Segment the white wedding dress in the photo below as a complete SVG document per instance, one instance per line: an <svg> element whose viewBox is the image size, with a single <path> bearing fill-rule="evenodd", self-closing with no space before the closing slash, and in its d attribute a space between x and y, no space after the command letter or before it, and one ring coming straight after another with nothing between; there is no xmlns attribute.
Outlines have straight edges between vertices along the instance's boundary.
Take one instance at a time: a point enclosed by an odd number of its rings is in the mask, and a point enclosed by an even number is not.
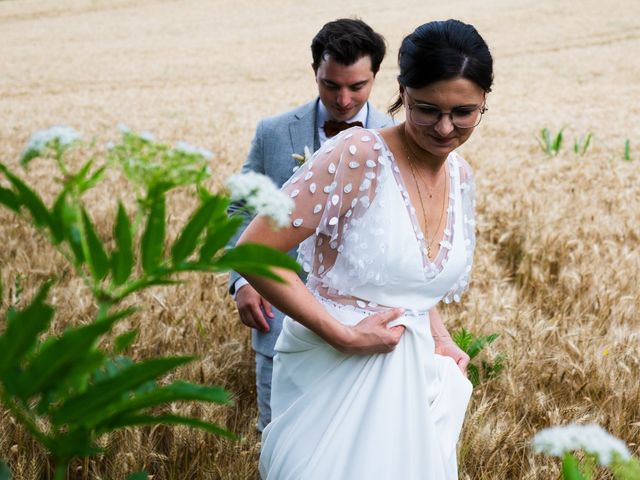
<svg viewBox="0 0 640 480"><path fill-rule="evenodd" d="M339 353L306 327L287 317L276 345L271 403L272 421L263 432L259 474L265 480L457 480L456 446L472 387L451 358L435 354L427 311L442 301L457 301L468 283L474 246L473 185L469 165L455 152L447 160L450 182L446 231L437 258L431 263L426 254L425 241L395 160L378 132L353 127L327 142L283 187L297 203L291 219L296 228L307 228L315 232L300 246L298 259L308 273L307 286L334 318L345 324L354 325L364 317L388 307L403 307L406 313L391 325L403 324L407 328L394 352L362 356Z"/></svg>

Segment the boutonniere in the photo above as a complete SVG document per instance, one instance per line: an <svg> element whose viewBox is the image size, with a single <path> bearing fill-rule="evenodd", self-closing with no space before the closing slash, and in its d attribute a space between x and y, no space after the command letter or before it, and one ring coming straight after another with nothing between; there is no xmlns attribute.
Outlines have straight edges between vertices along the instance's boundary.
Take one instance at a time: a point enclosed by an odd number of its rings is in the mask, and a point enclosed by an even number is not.
<svg viewBox="0 0 640 480"><path fill-rule="evenodd" d="M296 161L298 167L302 166L304 163L310 159L312 155L310 150L308 146L305 146L304 149L303 154L293 153L292 156L293 160Z"/></svg>

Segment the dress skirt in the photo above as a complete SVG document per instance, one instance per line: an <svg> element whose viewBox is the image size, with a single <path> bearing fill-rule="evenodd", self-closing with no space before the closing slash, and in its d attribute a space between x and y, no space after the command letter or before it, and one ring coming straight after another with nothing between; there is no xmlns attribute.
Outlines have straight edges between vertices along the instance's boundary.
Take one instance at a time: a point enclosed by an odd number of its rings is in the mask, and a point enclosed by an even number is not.
<svg viewBox="0 0 640 480"><path fill-rule="evenodd" d="M272 384L272 421L263 432L260 462L260 474L263 480L457 480L456 447L472 387L451 358L435 354L428 316L408 314L392 323L405 325L406 330L394 351L390 353L367 355L351 355L340 353L307 328L287 317L277 343ZM343 324L353 325L371 313L354 307L341 305L320 299L328 311Z"/></svg>

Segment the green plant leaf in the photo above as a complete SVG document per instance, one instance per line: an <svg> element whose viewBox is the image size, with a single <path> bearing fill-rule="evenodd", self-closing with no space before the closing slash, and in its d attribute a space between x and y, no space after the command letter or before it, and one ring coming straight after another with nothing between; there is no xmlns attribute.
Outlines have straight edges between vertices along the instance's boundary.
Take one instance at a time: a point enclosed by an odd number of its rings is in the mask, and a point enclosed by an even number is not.
<svg viewBox="0 0 640 480"><path fill-rule="evenodd" d="M132 271L134 262L133 253L133 237L130 222L123 205L119 202L115 225L114 226L113 235L116 241L117 249L113 252L111 260L111 266L113 274L113 280L116 285L121 285L128 279Z"/></svg>
<svg viewBox="0 0 640 480"><path fill-rule="evenodd" d="M480 374L477 366L473 364L469 364L467 367L468 378L474 387L480 384Z"/></svg>
<svg viewBox="0 0 640 480"><path fill-rule="evenodd" d="M19 213L22 203L18 195L15 194L12 190L4 188L0 186L0 203L17 213Z"/></svg>
<svg viewBox="0 0 640 480"><path fill-rule="evenodd" d="M139 471L133 473L128 476L127 476L126 480L148 480L148 473L145 471Z"/></svg>
<svg viewBox="0 0 640 480"><path fill-rule="evenodd" d="M141 253L143 270L147 273L153 273L158 267L163 258L165 231L165 195L163 189L159 187L149 193L150 210L148 215L146 228L142 236L141 243Z"/></svg>
<svg viewBox="0 0 640 480"><path fill-rule="evenodd" d="M114 353L122 353L130 347L138 336L138 330L131 330L120 335L115 339L114 346Z"/></svg>
<svg viewBox="0 0 640 480"><path fill-rule="evenodd" d="M2 171L14 187L19 195L22 204L28 209L32 216L34 222L37 227L47 227L51 225L51 220L49 212L38 194L32 190L20 179L1 163L0 165L0 171Z"/></svg>
<svg viewBox="0 0 640 480"><path fill-rule="evenodd" d="M129 393L149 381L155 379L180 365L193 361L193 357L167 357L165 358L155 358L138 363L124 369L114 376L103 381L97 382L89 387L85 392L69 399L53 412L51 418L54 424L61 425L67 423L77 423L81 422L86 425L92 425L96 417L101 418L104 414L104 410L114 403L119 402L122 396Z"/></svg>
<svg viewBox="0 0 640 480"><path fill-rule="evenodd" d="M95 171L89 178L84 179L84 178L80 180L78 186L80 193L83 193L88 190L95 186L103 177L106 170L106 166L102 166Z"/></svg>
<svg viewBox="0 0 640 480"><path fill-rule="evenodd" d="M243 222L243 218L239 216L233 216L224 220L209 228L203 245L200 251L200 262L209 262L214 255L221 249L226 246Z"/></svg>
<svg viewBox="0 0 640 480"><path fill-rule="evenodd" d="M231 399L230 394L221 387L215 386L198 385L180 381L161 387L157 387L147 392L137 395L133 398L124 400L118 404L110 407L113 416L134 414L140 410L165 404L178 401L201 401L220 404L227 404L231 403Z"/></svg>
<svg viewBox="0 0 640 480"><path fill-rule="evenodd" d="M300 267L297 262L286 254L263 245L247 243L234 247L223 254L215 263L216 268L221 269L235 270L241 273L258 275L278 281L283 282L282 278L272 271L270 267L278 267L298 271Z"/></svg>
<svg viewBox="0 0 640 480"><path fill-rule="evenodd" d="M66 238L66 223L68 216L68 211L71 207L68 205L66 197L68 192L64 188L58 195L55 200L51 210L51 230L54 241L54 246L61 242Z"/></svg>
<svg viewBox="0 0 640 480"><path fill-rule="evenodd" d="M20 364L26 354L33 350L38 340L38 336L47 329L54 315L54 309L49 305L44 303L52 282L46 282L41 287L29 305L21 311L10 309L7 315L7 326L0 339L0 377L3 377L8 370Z"/></svg>
<svg viewBox="0 0 640 480"><path fill-rule="evenodd" d="M109 332L115 323L134 312L134 309L127 309L85 326L68 328L61 336L49 338L35 355L23 375L26 383L21 390L28 397L38 393L53 389L60 384L73 384L75 379L79 377L86 377L94 370L102 364L105 358L103 353L99 356L93 355L94 349L99 337Z"/></svg>
<svg viewBox="0 0 640 480"><path fill-rule="evenodd" d="M204 202L196 211L187 223L172 247L172 259L174 264L177 264L189 256L195 250L200 236L202 232L206 227L215 211L215 207L218 202L218 197L212 197Z"/></svg>
<svg viewBox="0 0 640 480"><path fill-rule="evenodd" d="M563 476L564 480L585 480L585 478L582 474L579 469L578 463L576 459L573 455L569 453L565 453L562 464L562 468Z"/></svg>
<svg viewBox="0 0 640 480"><path fill-rule="evenodd" d="M9 469L5 463L1 462L0 463L0 480L10 480L11 478L11 473Z"/></svg>
<svg viewBox="0 0 640 480"><path fill-rule="evenodd" d="M215 424L207 422L194 418L176 415L167 414L158 416L148 415L135 415L120 417L114 420L109 426L109 431L115 430L120 428L132 426L153 425L161 424L189 426L205 430L216 435L223 436L232 439L237 439L236 435L222 428Z"/></svg>
<svg viewBox="0 0 640 480"><path fill-rule="evenodd" d="M81 209L84 234L84 254L88 262L89 268L95 280L100 280L104 279L109 271L109 261L103 245L96 233L93 225L85 209Z"/></svg>

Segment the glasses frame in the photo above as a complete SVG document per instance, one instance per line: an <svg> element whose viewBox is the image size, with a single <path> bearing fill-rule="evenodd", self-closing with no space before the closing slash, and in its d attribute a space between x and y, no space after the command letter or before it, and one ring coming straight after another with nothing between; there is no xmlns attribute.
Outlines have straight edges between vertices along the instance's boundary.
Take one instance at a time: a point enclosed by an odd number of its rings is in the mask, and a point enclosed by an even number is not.
<svg viewBox="0 0 640 480"><path fill-rule="evenodd" d="M411 105L406 105L406 107L409 112L409 117L412 122L413 123L420 126L432 126L437 125L445 114L448 115L450 121L453 126L458 129L465 129L474 128L479 125L485 112L489 110L485 100L484 98L482 104L476 106L473 110L479 110L480 114L477 121L474 126L464 127L458 126L454 121L452 114L454 110L447 111L443 111L438 108L439 112L438 116L435 122L427 124L415 121L412 116L412 111L415 106L421 106L434 109L438 107L433 105L416 102L416 100L410 95L406 89L404 91L405 95L414 103Z"/></svg>

